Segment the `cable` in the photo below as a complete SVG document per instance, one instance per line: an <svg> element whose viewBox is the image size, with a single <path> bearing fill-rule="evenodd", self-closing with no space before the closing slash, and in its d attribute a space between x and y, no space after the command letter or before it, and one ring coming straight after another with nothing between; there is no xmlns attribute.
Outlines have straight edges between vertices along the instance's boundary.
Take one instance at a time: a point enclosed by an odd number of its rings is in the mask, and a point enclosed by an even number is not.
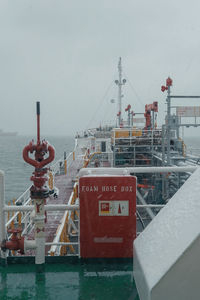
<svg viewBox="0 0 200 300"><path fill-rule="evenodd" d="M127 81L129 84L133 92L136 97L136 100L138 100L138 103L141 105L143 105L142 109L144 106L144 104L141 98L136 91L128 77L126 73L124 72L123 72L127 80Z"/></svg>
<svg viewBox="0 0 200 300"><path fill-rule="evenodd" d="M113 84L113 79L112 81L109 85L103 97L100 99L99 104L94 114L93 115L93 116L88 123L86 127L87 128L89 128L89 126L93 121L95 119L96 115L100 108L103 104L110 89Z"/></svg>

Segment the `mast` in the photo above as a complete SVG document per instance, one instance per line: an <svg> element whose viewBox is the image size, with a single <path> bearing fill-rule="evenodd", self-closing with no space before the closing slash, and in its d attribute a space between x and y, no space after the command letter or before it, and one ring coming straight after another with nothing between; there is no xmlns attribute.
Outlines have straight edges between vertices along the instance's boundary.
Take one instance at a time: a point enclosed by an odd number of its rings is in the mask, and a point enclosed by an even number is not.
<svg viewBox="0 0 200 300"><path fill-rule="evenodd" d="M117 115L118 119L118 124L119 128L121 124L121 117L122 107L122 103L121 103L123 95L122 94L122 84L123 86L126 82L126 79L123 79L122 81L122 70L121 57L119 58L118 69L118 73L119 79L117 80L115 80L115 82L118 86L118 111Z"/></svg>

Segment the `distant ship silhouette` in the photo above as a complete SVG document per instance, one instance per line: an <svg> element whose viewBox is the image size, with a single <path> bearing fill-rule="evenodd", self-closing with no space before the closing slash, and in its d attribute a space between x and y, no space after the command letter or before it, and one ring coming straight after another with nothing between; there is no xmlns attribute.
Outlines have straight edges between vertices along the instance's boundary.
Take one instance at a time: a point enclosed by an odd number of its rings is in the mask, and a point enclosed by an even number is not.
<svg viewBox="0 0 200 300"><path fill-rule="evenodd" d="M17 134L17 132L4 132L1 128L0 131L0 136L16 136Z"/></svg>

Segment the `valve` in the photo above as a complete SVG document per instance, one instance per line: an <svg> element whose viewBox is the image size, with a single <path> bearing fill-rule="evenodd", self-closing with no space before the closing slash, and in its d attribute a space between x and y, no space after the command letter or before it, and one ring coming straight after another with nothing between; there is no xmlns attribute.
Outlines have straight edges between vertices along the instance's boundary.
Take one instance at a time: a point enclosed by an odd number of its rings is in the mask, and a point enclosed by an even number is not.
<svg viewBox="0 0 200 300"><path fill-rule="evenodd" d="M20 254L24 254L24 237L21 236L22 228L13 228L8 230L8 233L12 233L12 235L9 241L7 240L3 240L1 244L1 250L5 252L7 249L16 251L20 250L19 251Z"/></svg>
<svg viewBox="0 0 200 300"><path fill-rule="evenodd" d="M135 115L134 111L131 111L131 115L134 116L135 116Z"/></svg>
<svg viewBox="0 0 200 300"><path fill-rule="evenodd" d="M169 76L166 80L166 86L162 85L164 86L161 86L161 91L164 92L167 90L168 90L169 87L172 86L173 81L172 80Z"/></svg>
<svg viewBox="0 0 200 300"><path fill-rule="evenodd" d="M125 110L125 111L129 111L131 109L131 105L129 104Z"/></svg>
<svg viewBox="0 0 200 300"><path fill-rule="evenodd" d="M166 91L164 90L168 90L168 87L164 86L161 86L161 91L164 92Z"/></svg>
<svg viewBox="0 0 200 300"><path fill-rule="evenodd" d="M169 76L166 80L166 85L167 87L172 86L172 82L173 82L171 78Z"/></svg>

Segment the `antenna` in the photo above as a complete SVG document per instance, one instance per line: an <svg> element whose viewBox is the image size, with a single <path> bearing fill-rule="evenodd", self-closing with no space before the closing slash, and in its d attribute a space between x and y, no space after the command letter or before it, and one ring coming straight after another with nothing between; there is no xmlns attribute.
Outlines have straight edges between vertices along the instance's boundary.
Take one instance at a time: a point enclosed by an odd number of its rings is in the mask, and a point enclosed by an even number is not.
<svg viewBox="0 0 200 300"><path fill-rule="evenodd" d="M118 119L118 125L120 128L121 122L122 118L121 120L122 105L121 101L123 96L122 93L122 84L123 86L126 82L126 79L123 79L122 81L122 69L121 56L119 59L118 68L118 72L119 76L118 80L115 80L116 85L118 85L118 115L117 113Z"/></svg>

